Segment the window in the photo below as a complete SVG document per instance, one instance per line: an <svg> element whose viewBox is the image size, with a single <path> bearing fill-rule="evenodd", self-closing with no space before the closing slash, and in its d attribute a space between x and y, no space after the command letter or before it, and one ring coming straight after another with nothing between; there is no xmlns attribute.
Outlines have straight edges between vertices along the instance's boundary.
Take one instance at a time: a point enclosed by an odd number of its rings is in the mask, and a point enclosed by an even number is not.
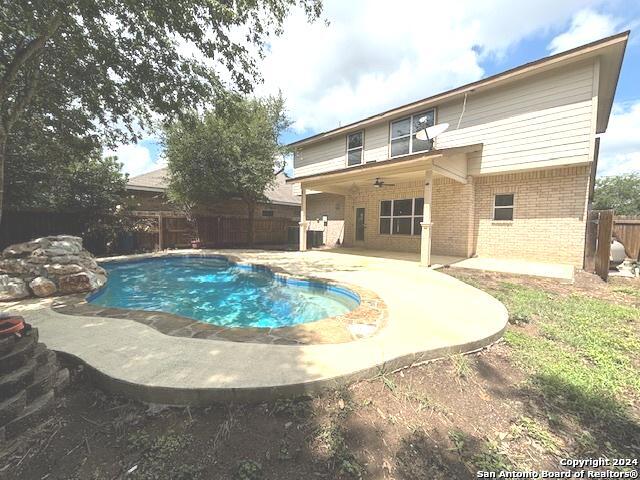
<svg viewBox="0 0 640 480"><path fill-rule="evenodd" d="M493 220L502 221L509 221L513 220L514 206L514 194L496 194L494 200L494 209Z"/></svg>
<svg viewBox="0 0 640 480"><path fill-rule="evenodd" d="M272 210L262 210L262 216L265 217L273 217L274 215L274 211Z"/></svg>
<svg viewBox="0 0 640 480"><path fill-rule="evenodd" d="M390 152L391 157L429 150L432 146L432 140L420 140L415 137L416 133L426 127L434 125L435 117L435 110L431 109L397 121L391 122L390 127L390 137L391 141ZM420 119L425 117L425 121L421 123Z"/></svg>
<svg viewBox="0 0 640 480"><path fill-rule="evenodd" d="M349 166L358 165L362 163L363 159L363 139L364 135L362 131L354 133L347 135L347 165Z"/></svg>
<svg viewBox="0 0 640 480"><path fill-rule="evenodd" d="M423 219L423 214L424 198L415 198L413 199L385 200L380 202L379 231L380 234L416 235L421 235L421 223Z"/></svg>

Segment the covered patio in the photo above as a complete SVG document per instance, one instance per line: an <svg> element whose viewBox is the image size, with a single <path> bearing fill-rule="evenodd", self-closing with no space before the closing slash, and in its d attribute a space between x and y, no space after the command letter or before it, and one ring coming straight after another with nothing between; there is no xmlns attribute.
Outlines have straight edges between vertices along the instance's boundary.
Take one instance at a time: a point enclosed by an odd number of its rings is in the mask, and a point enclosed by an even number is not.
<svg viewBox="0 0 640 480"><path fill-rule="evenodd" d="M434 260L432 256L433 218L432 212L434 179L443 178L460 185L466 185L471 182L468 172L468 154L482 150L482 143L467 146L428 151L379 162L371 162L328 172L297 177L287 180L288 183L299 183L301 191L300 236L299 249L303 251L307 250L307 231L309 224L307 213L308 199L310 195L321 192L340 195L346 198L345 219L345 245L372 250L376 247L366 240L375 236L380 237L377 222L380 206L378 200L372 200L373 196L368 193L372 188L388 193L389 197L398 199L404 196L419 197L424 199L418 213L417 202L413 204L411 218L414 224L410 229L410 234L388 235L386 243L398 242L413 246L419 240L418 249L402 248L407 255L418 254L420 263L425 266L431 266ZM388 221L393 222L392 213Z"/></svg>

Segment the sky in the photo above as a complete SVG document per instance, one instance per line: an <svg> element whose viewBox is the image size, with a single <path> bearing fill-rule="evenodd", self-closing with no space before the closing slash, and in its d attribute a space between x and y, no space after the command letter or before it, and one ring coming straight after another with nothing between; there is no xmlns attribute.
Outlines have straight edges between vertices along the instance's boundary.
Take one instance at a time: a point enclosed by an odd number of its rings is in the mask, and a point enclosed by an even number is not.
<svg viewBox="0 0 640 480"><path fill-rule="evenodd" d="M288 143L503 71L628 29L632 31L626 53L608 129L602 136L598 172L599 177L640 171L640 36L633 32L640 27L640 1L541 0L520 3L509 0L455 0L443 1L407 0L391 2L387 0L325 0L324 20L309 24L303 12L295 10L285 23L283 34L270 40L265 57L258 63L263 79L255 88L255 95L273 94L282 91L294 126L280 138L283 143ZM139 143L120 146L104 154L116 154L123 165L123 171L133 176L165 166L157 133L147 132Z"/></svg>

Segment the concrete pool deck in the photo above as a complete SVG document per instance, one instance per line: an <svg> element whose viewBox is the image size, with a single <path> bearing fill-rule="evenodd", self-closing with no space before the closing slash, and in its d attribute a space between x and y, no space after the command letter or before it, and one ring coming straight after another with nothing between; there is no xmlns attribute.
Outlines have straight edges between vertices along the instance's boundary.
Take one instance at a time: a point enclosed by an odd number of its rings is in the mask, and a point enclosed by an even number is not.
<svg viewBox="0 0 640 480"><path fill-rule="evenodd" d="M245 400L258 401L281 396L297 395L363 378L418 362L478 349L499 339L507 325L508 315L504 306L491 296L442 273L422 267L412 261L339 254L324 251L282 252L251 250L209 250L210 254L233 255L247 262L281 268L293 274L313 276L361 286L378 294L387 303L388 319L386 326L373 336L347 343L314 345L275 345L168 336L150 327L131 320L59 314L51 309L52 299L42 299L3 304L2 308L21 315L39 330L42 339L50 348L75 358L89 366L101 386L107 390L147 402L183 405L204 405L213 401ZM189 254L195 251L183 250L177 254Z"/></svg>

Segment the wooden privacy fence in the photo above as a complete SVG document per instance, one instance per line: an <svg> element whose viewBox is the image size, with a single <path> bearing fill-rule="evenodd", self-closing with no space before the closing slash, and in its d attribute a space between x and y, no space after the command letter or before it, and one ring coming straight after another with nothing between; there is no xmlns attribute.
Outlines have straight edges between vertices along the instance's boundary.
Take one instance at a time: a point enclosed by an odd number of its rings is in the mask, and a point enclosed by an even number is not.
<svg viewBox="0 0 640 480"><path fill-rule="evenodd" d="M623 244L625 248L626 255L633 260L640 260L640 216L614 216L613 221L613 237Z"/></svg>
<svg viewBox="0 0 640 480"><path fill-rule="evenodd" d="M249 243L249 222L247 218L238 217L208 216L208 217L196 217L197 232L200 240L204 246L213 247L221 247L239 245L245 245ZM271 217L254 219L254 240L256 245L285 245L288 240L288 228L297 224L292 220L285 218Z"/></svg>
<svg viewBox="0 0 640 480"><path fill-rule="evenodd" d="M108 239L102 234L87 234L87 225L108 218L93 215L81 214L76 212L4 211L0 227L0 249L12 244L27 241L38 237L62 234L74 235L83 237L85 248L95 255L115 254L125 254L143 251L152 251L157 249L189 247L192 240L199 238L204 246L215 247L246 246L248 242L248 219L240 217L206 216L197 218L198 229L180 212L153 212L147 211L131 212L131 224L128 229L119 232L115 241L108 244ZM289 227L298 226L296 222L287 218L270 217L255 219L255 245L278 245L285 246L288 242Z"/></svg>
<svg viewBox="0 0 640 480"><path fill-rule="evenodd" d="M594 272L606 281L608 277L610 257L611 242L613 226L613 210L595 210L588 213L585 243L585 248L584 267L586 271Z"/></svg>
<svg viewBox="0 0 640 480"><path fill-rule="evenodd" d="M86 213L70 212L28 211L3 211L0 227L0 250L11 244L23 242L39 237L63 234L79 236L83 237L83 243L85 248L95 255L105 254L108 249L107 240L102 234L87 234L87 227L90 219ZM102 220L108 220L106 216L92 215L93 224Z"/></svg>
<svg viewBox="0 0 640 480"><path fill-rule="evenodd" d="M197 216L192 224L184 215L177 212L155 212L139 211L131 213L135 218L148 220L150 226L143 231L135 231L133 244L146 250L189 247L192 240L198 239L203 246L213 248L237 246L246 246L249 242L249 218L226 216ZM288 231L290 226L297 226L296 222L287 218L271 217L254 219L254 244L259 245L278 245L285 246L288 242Z"/></svg>

